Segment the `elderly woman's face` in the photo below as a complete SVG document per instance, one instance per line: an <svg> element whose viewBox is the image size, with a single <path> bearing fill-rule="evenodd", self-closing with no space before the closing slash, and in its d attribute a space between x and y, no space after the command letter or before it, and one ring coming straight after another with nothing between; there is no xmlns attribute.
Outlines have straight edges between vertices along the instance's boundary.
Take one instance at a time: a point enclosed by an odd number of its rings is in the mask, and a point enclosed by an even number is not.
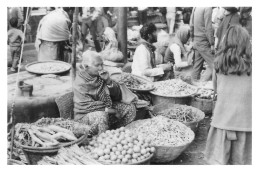
<svg viewBox="0 0 260 172"><path fill-rule="evenodd" d="M99 72L103 70L103 60L99 57L92 59L92 61L90 65L88 67L88 73L91 75L95 76L99 76Z"/></svg>

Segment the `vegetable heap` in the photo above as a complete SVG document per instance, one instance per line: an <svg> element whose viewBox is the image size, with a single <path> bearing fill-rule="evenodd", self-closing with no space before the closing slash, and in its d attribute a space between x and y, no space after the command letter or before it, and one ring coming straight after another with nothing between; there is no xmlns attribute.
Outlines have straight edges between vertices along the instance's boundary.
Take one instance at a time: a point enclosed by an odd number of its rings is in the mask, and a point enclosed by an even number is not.
<svg viewBox="0 0 260 172"><path fill-rule="evenodd" d="M116 130L107 130L106 132L94 137L93 138L85 149L88 151L93 158L105 164L123 164L136 163L148 158L152 156L152 155L156 148L150 146L150 140L144 138L146 137L139 137L123 127Z"/></svg>
<svg viewBox="0 0 260 172"><path fill-rule="evenodd" d="M199 89L196 95L196 97L203 99L213 99L214 95L214 91L209 89Z"/></svg>
<svg viewBox="0 0 260 172"><path fill-rule="evenodd" d="M185 145L191 142L194 138L194 132L189 128L180 122L169 119L163 116L159 116L149 119L148 119L136 121L130 124L130 125L126 127L129 128L132 133L135 133L143 137L147 138L151 140L151 145L156 146L169 146L176 147Z"/></svg>
<svg viewBox="0 0 260 172"><path fill-rule="evenodd" d="M55 119L47 118L43 118L36 122L31 124L25 123L20 123L16 124L15 129L15 139L16 143L21 144L26 146L39 147L51 147L56 146L63 142L68 142L77 140L77 137L79 137L89 132L90 127L86 125L81 124L74 121L66 120L59 118Z"/></svg>
<svg viewBox="0 0 260 172"><path fill-rule="evenodd" d="M154 83L155 89L156 90L152 91L154 93L167 96L188 96L193 94L196 93L197 90L196 87L190 85L186 83L179 79L173 79L169 80L156 82Z"/></svg>
<svg viewBox="0 0 260 172"><path fill-rule="evenodd" d="M117 81L123 83L129 88L136 89L145 90L152 89L153 87L153 85L139 80L129 73L122 73L120 77L119 76L119 81Z"/></svg>
<svg viewBox="0 0 260 172"><path fill-rule="evenodd" d="M190 107L186 105L181 105L183 106L178 106L164 110L160 112L156 113L156 115L161 115L173 120L186 123L187 122L193 122L198 121L198 117L197 113L192 110L192 107Z"/></svg>
<svg viewBox="0 0 260 172"><path fill-rule="evenodd" d="M48 63L47 62L45 63L40 63L29 66L29 68L31 71L43 73L52 73L64 71L68 70L69 67L67 65L56 63L50 63L52 62Z"/></svg>
<svg viewBox="0 0 260 172"><path fill-rule="evenodd" d="M79 148L77 145L73 145L73 146L67 148L61 147L63 148L59 149L58 154L52 157L46 156L45 156L36 164L41 165L82 165L101 164L90 157L88 156L83 147Z"/></svg>

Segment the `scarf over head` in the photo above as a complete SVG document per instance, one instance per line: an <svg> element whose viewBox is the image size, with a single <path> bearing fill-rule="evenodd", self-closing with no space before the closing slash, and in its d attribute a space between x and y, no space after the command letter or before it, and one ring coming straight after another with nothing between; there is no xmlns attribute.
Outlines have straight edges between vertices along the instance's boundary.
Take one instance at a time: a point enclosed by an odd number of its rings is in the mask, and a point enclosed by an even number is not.
<svg viewBox="0 0 260 172"><path fill-rule="evenodd" d="M184 25L180 27L175 36L171 39L169 43L169 47L174 43L176 43L181 49L181 54L183 54L187 53L186 48L185 50L184 44L186 44L189 38L190 28L188 25Z"/></svg>
<svg viewBox="0 0 260 172"><path fill-rule="evenodd" d="M92 112L101 110L102 111L106 107L112 107L112 101L110 96L109 93L107 93L105 89L107 88L105 84L105 81L98 76L97 77L93 77L88 74L80 64L78 75L75 80L74 83L74 111L79 114L86 114Z"/></svg>

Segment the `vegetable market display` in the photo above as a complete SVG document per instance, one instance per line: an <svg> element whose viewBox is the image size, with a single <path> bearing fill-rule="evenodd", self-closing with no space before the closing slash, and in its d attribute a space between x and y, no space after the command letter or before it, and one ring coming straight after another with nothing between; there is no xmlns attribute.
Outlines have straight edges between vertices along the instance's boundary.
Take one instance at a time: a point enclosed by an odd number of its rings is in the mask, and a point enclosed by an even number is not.
<svg viewBox="0 0 260 172"><path fill-rule="evenodd" d="M203 99L213 99L214 95L214 91L209 89L205 89L201 88L203 89L199 89L195 96L196 97Z"/></svg>
<svg viewBox="0 0 260 172"><path fill-rule="evenodd" d="M197 113L192 110L192 107L185 105L181 105L183 106L178 106L161 111L155 114L157 115L161 115L173 120L186 123L187 122L194 122L199 120L199 115L198 117Z"/></svg>
<svg viewBox="0 0 260 172"><path fill-rule="evenodd" d="M35 63L35 62L32 64L28 64L26 67L27 70L34 73L47 74L54 73L58 73L66 71L70 69L70 65L65 63L57 62L51 62L45 61L47 62L41 62Z"/></svg>
<svg viewBox="0 0 260 172"><path fill-rule="evenodd" d="M123 127L116 130L108 130L104 133L103 133L98 136L93 137L88 146L85 147L85 150L95 159L102 163L107 164L126 164L137 163L146 159L152 156L155 150L155 148L150 145L151 140L147 139L143 139L146 137L140 137L135 134L133 134L128 130Z"/></svg>
<svg viewBox="0 0 260 172"><path fill-rule="evenodd" d="M118 81L119 82L124 83L128 88L132 89L145 90L149 90L154 88L153 84L146 82L142 81L135 77L131 74L129 73L122 73L119 78Z"/></svg>
<svg viewBox="0 0 260 172"><path fill-rule="evenodd" d="M78 139L78 137L79 137L89 132L90 128L89 126L74 121L58 118L43 118L32 124L24 123L20 123L16 124L15 129L15 141L25 146L40 147L54 147L60 145L61 143L74 141Z"/></svg>
<svg viewBox="0 0 260 172"><path fill-rule="evenodd" d="M86 153L85 150L82 146L81 148L76 145L73 145L73 146L66 148L63 147L59 150L57 155L51 157L49 156L45 156L36 164L41 165L88 165L97 164L95 165L101 164L92 158L87 155L87 151Z"/></svg>
<svg viewBox="0 0 260 172"><path fill-rule="evenodd" d="M183 124L163 116L159 116L149 119L148 119L136 121L126 127L127 128L133 133L135 133L141 136L150 140L151 140L151 145L154 146L167 146L176 147L185 145L191 142L194 138L194 132L189 128Z"/></svg>
<svg viewBox="0 0 260 172"><path fill-rule="evenodd" d="M169 97L174 97L189 96L194 94L197 92L197 88L193 86L186 83L179 79L173 79L169 80L156 82L154 82L155 89L150 93L157 95Z"/></svg>

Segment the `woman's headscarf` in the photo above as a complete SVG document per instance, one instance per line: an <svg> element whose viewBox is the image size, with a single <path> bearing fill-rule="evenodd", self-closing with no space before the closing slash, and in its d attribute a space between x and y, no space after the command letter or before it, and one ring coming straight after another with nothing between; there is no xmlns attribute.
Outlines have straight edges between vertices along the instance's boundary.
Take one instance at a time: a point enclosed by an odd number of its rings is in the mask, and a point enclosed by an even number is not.
<svg viewBox="0 0 260 172"><path fill-rule="evenodd" d="M186 49L184 48L184 44L186 44L189 39L190 35L190 26L188 25L182 25L179 29L174 37L170 40L169 45L170 46L174 43L175 43L180 46L181 50L181 53L184 54L186 53Z"/></svg>

